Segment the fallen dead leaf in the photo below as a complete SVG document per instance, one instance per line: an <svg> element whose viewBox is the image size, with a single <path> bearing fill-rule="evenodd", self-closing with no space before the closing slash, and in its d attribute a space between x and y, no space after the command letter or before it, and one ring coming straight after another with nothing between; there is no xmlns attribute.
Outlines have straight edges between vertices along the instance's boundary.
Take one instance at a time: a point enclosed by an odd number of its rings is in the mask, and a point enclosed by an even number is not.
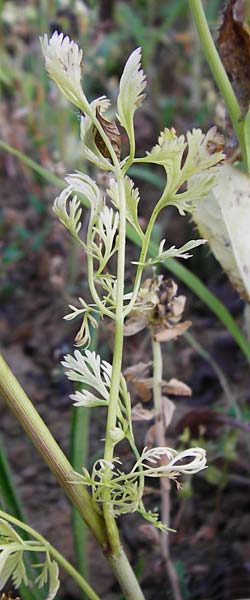
<svg viewBox="0 0 250 600"><path fill-rule="evenodd" d="M166 327L164 330L163 328L158 332L155 333L154 338L156 341L161 342L167 342L173 339L175 339L184 333L191 325L191 321L185 321L183 322L175 325L171 327Z"/></svg>

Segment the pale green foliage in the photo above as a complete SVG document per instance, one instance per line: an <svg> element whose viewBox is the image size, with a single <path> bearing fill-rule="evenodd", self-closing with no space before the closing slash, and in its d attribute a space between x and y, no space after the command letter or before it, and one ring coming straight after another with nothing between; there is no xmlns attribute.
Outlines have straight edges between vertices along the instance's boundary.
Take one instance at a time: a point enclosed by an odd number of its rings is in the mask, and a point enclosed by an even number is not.
<svg viewBox="0 0 250 600"><path fill-rule="evenodd" d="M52 560L47 546L37 541L25 541L19 536L15 530L7 521L0 519L0 589L2 589L10 577L12 577L13 583L17 589L23 583L28 586L28 579L24 559L24 552L31 552L35 550L38 552L45 553L44 563L36 565L37 569L42 569L36 579L39 588L43 587L49 580L49 592L46 600L53 600L59 587L58 570L58 566L56 562Z"/></svg>
<svg viewBox="0 0 250 600"><path fill-rule="evenodd" d="M211 128L205 136L200 129L193 129L192 132L187 132L187 142L182 134L179 138L173 128L170 130L166 128L159 136L158 143L145 158L139 160L139 162L148 162L162 165L166 171L167 181L166 187L160 202L160 209L170 204L175 205L183 216L186 212L193 212L201 199L206 196L209 190L213 187L218 171L217 164L225 158L222 152L211 152L211 147L215 146L218 136L216 128ZM188 183L188 189L184 192L178 192L184 183ZM184 161L183 155L187 149L187 154Z"/></svg>
<svg viewBox="0 0 250 600"><path fill-rule="evenodd" d="M80 201L78 200L76 195L71 199L69 199L71 193L70 189L66 188L54 201L53 210L56 215L63 225L67 228L74 238L80 241L79 234L81 227L80 217L81 217L82 210L80 206Z"/></svg>
<svg viewBox="0 0 250 600"><path fill-rule="evenodd" d="M91 244L92 256L97 259L99 263L99 267L96 276L98 276L104 269L112 255L117 251L117 241L115 238L118 231L119 217L118 212L114 212L112 208L105 207L99 212L96 223L93 228L93 234L97 236L99 242L96 242L94 236Z"/></svg>
<svg viewBox="0 0 250 600"><path fill-rule="evenodd" d="M136 109L140 106L144 99L143 91L146 85L146 81L145 76L141 67L141 48L138 48L133 51L126 63L122 76L121 76L119 93L117 101L118 114L118 118L121 124L126 130L130 142L131 144L134 136L133 118Z"/></svg>
<svg viewBox="0 0 250 600"><path fill-rule="evenodd" d="M104 305L109 305L110 308L114 309L116 305L117 297L117 280L109 274L107 276L106 274L98 277L97 282L101 286L104 291L103 299ZM124 305L125 307L126 302L131 299L132 293L130 292L123 295Z"/></svg>
<svg viewBox="0 0 250 600"><path fill-rule="evenodd" d="M158 139L158 143L153 147L151 151L146 153L146 156L143 162L155 163L164 166L170 173L172 170L172 179L174 179L179 172L181 167L182 156L187 145L185 141L184 135L177 136L174 128L169 129L165 128L160 134Z"/></svg>
<svg viewBox="0 0 250 600"><path fill-rule="evenodd" d="M82 50L79 50L77 44L70 40L69 37L55 31L49 40L47 34L40 38L41 45L45 60L45 66L51 79L53 79L61 91L67 98L72 103L82 110L86 110L88 104L82 89L81 83L82 73Z"/></svg>
<svg viewBox="0 0 250 600"><path fill-rule="evenodd" d="M84 387L70 396L76 406L83 406L87 407L100 406L108 406L111 380L112 367L107 361L101 360L99 355L86 349L84 355L79 351L75 349L74 356L67 354L61 364L65 367L67 376L70 380L79 382L84 384ZM129 399L126 383L124 378L121 374L120 381L119 404L119 427L122 428L123 434L117 436L118 431L115 429L113 433L115 438L120 438L125 436L127 432L126 418L125 421L122 415L124 411L127 413L127 406ZM86 386L91 389L85 389Z"/></svg>
<svg viewBox="0 0 250 600"><path fill-rule="evenodd" d="M171 257L186 258L190 256L189 251L201 244L205 240L190 240L179 249L174 246L165 250L165 239L161 242L158 254L154 259L147 260L147 256L153 227L163 208L171 204L176 206L181 214L194 211L201 200L215 183L219 163L223 160L223 153L216 149L222 145L214 128L204 135L199 128L178 137L173 129L165 129L160 135L157 144L142 158L135 158L134 113L144 100L145 76L141 67L141 49L137 48L128 59L121 78L117 103L117 115L120 123L126 130L130 144L129 155L119 163L119 142L119 133L116 126L103 117L110 104L109 100L103 96L85 105L81 122L81 136L83 147L83 157L105 172L103 180L107 191L101 191L94 180L79 172L66 177L67 187L56 201L54 209L59 218L84 247L87 257L88 281L93 303L88 304L80 297L81 309L70 304L71 312L65 317L68 321L80 315L82 322L76 337L76 344L88 346L90 341L90 324L96 327L98 318L106 316L116 321L116 356L112 366L95 353L85 349L83 354L78 350L64 357L63 365L69 379L82 384L82 388L70 396L76 406L107 406L109 416L106 434L105 449L112 458L115 446L125 437L135 454L135 465L128 474L118 469L119 461L102 459L96 462L90 475L84 468L83 475L75 474L76 482L91 487L93 500L98 511L102 513L107 494L114 516L138 510L146 519L164 531L167 527L159 522L158 515L145 511L142 500L144 485L144 477L166 477L176 480L180 473L195 473L204 468L206 463L205 452L199 448L192 448L182 453L166 448L144 449L140 457L136 447L133 434L130 399L125 380L120 371L122 342L118 328L123 329L123 320L135 309L143 315L152 305L147 291L147 298L143 296L141 281L144 266L157 263ZM66 96L78 106L83 101L79 86L81 54L74 44L57 35L49 42L45 38L43 46L48 72ZM162 194L152 211L148 226L142 231L138 214L140 195L132 179L127 176L127 171L132 163L153 163L163 166L166 176L166 184ZM125 293L123 273L125 261L125 221L131 225L141 240L141 254L137 263L134 289ZM81 195L88 199L90 210L86 240L80 240ZM70 68L73 74L68 91L65 92L66 78ZM55 47L55 63L51 65L53 49ZM116 264L115 276L110 266ZM66 72L63 80L62 68Z"/></svg>
<svg viewBox="0 0 250 600"><path fill-rule="evenodd" d="M164 533L168 533L170 531L174 532L175 530L171 529L165 524L160 520L159 515L157 512L147 511L144 506L143 502L141 501L139 506L138 509L137 509L141 516L146 520L152 525Z"/></svg>
<svg viewBox="0 0 250 600"><path fill-rule="evenodd" d="M126 201L126 217L128 221L133 227L142 240L145 237L139 223L138 218L138 206L140 198L138 188L134 188L134 183L132 179L126 176L124 180L125 193ZM116 208L119 208L119 192L118 185L115 181L111 181L111 187L107 191L108 194Z"/></svg>
<svg viewBox="0 0 250 600"><path fill-rule="evenodd" d="M84 346L88 347L90 343L91 339L90 330L90 325L95 329L98 325L97 321L91 312L95 312L94 308L87 305L85 301L79 296L79 300L83 308L78 308L72 305L69 305L69 308L73 311L63 317L65 320L72 320L77 317L81 315L82 317L82 323L80 328L78 332L75 337L75 345L79 347Z"/></svg>
<svg viewBox="0 0 250 600"><path fill-rule="evenodd" d="M206 468L206 453L204 449L200 448L191 448L179 453L171 448L161 447L149 449L145 448L133 467L129 473L122 472L117 466L122 464L120 460L116 459L111 463L102 459L97 461L94 465L91 476L85 467L82 475L77 472L71 482L84 485L91 487L93 500L97 509L102 513L102 505L105 500L105 491L108 471L112 471L112 479L108 478L112 502L112 508L115 516L127 513L132 513L138 510L142 516L158 527L163 530L168 529L158 519L158 515L145 511L142 501L143 489L143 477L167 477L174 480L178 483L177 477L181 474L193 474L198 472L202 469ZM165 458L166 462L162 463Z"/></svg>
<svg viewBox="0 0 250 600"><path fill-rule="evenodd" d="M95 215L101 207L103 203L103 199L102 194L99 189L95 181L87 175L77 171L76 173L68 175L65 179L68 184L68 188L66 188L70 193L75 192L83 196L88 200L91 210L91 216Z"/></svg>
<svg viewBox="0 0 250 600"><path fill-rule="evenodd" d="M54 599L60 584L58 577L59 570L56 561L51 560L50 556L48 552L46 552L46 559L44 563L37 566L42 568L41 574L37 577L36 581L40 589L49 581L49 591L46 600L52 600Z"/></svg>
<svg viewBox="0 0 250 600"><path fill-rule="evenodd" d="M142 263L133 263L135 264L139 264L143 266L147 266L156 264L160 262L165 262L166 259L173 258L178 258L187 259L193 256L188 252L198 246L203 244L207 241L203 239L194 240L190 241L185 244L180 248L177 248L174 246L164 251L164 246L166 241L164 238L159 245L159 250L157 256L153 258L149 258L146 262Z"/></svg>
<svg viewBox="0 0 250 600"><path fill-rule="evenodd" d="M96 406L107 405L109 400L110 380L112 368L110 364L105 361L101 361L100 356L95 353L88 350L85 351L85 356L82 355L80 351L76 350L73 357L70 355L66 355L62 364L65 367L67 376L70 380L80 382L92 388L96 393L83 389L70 396L76 406Z"/></svg>

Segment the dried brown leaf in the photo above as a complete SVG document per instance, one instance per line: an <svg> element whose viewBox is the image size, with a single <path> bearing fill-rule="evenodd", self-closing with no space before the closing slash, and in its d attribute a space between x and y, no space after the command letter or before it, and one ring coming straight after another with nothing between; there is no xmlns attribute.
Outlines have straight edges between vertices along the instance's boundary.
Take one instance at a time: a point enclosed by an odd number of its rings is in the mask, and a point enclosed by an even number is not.
<svg viewBox="0 0 250 600"><path fill-rule="evenodd" d="M124 335L127 336L131 336L141 331L146 327L148 326L148 320L146 314L140 313L138 312L128 318L125 324L124 329Z"/></svg>
<svg viewBox="0 0 250 600"><path fill-rule="evenodd" d="M172 314L174 318L180 319L183 313L185 307L186 301L186 297L183 295L179 295L181 296L177 296L171 300L168 305L168 308Z"/></svg>
<svg viewBox="0 0 250 600"><path fill-rule="evenodd" d="M162 402L163 416L165 428L167 428L171 422L175 408L175 406L173 402L167 397L163 396L162 398Z"/></svg>
<svg viewBox="0 0 250 600"><path fill-rule="evenodd" d="M175 339L184 333L191 325L191 321L185 321L181 323L179 323L171 327L170 326L163 328L159 331L155 333L154 337L156 341L161 342L167 342L173 339Z"/></svg>
<svg viewBox="0 0 250 600"><path fill-rule="evenodd" d="M0 600L21 600L20 597L17 597L13 598L12 593L12 592L8 592L7 594L3 593L1 596Z"/></svg>
<svg viewBox="0 0 250 600"><path fill-rule="evenodd" d="M148 386L147 383L144 382L147 380L134 380L134 384L136 393L137 393L141 400L145 403L150 401L151 399L151 387Z"/></svg>
<svg viewBox="0 0 250 600"><path fill-rule="evenodd" d="M111 122L104 118L100 111L97 108L96 113L96 117L110 141L118 160L120 160L121 138L120 133L115 122ZM100 131L96 131L95 138L95 142L97 147L103 156L110 159L110 154L108 149L99 132Z"/></svg>
<svg viewBox="0 0 250 600"><path fill-rule="evenodd" d="M154 418L156 411L154 410L149 410L145 409L141 403L137 403L132 409L132 420L137 421L143 421L141 420L147 421L151 420Z"/></svg>
<svg viewBox="0 0 250 600"><path fill-rule="evenodd" d="M125 372L124 370L124 375L127 381L132 381L139 378L143 378L147 374L149 369L152 365L151 361L147 363L140 362L136 364L126 368Z"/></svg>
<svg viewBox="0 0 250 600"><path fill-rule="evenodd" d="M147 431L145 437L144 443L147 448L153 448L156 442L156 427L154 423Z"/></svg>
<svg viewBox="0 0 250 600"><path fill-rule="evenodd" d="M135 392L140 398L144 402L148 402L151 398L151 390L150 392L152 386L147 383L152 380L144 377L147 373L153 362L146 363L140 362L128 368L124 371L124 375L127 381L132 383L134 387Z"/></svg>
<svg viewBox="0 0 250 600"><path fill-rule="evenodd" d="M186 384L178 379L173 378L168 382L163 381L163 391L171 395L176 395L189 396L193 393L192 392L191 388Z"/></svg>

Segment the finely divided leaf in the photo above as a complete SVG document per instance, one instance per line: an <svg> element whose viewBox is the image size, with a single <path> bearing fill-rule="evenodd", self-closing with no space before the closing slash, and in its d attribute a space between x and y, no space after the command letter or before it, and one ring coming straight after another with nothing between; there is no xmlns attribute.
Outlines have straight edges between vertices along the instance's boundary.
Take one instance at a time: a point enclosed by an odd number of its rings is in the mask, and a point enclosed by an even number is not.
<svg viewBox="0 0 250 600"><path fill-rule="evenodd" d="M145 96L143 92L146 85L146 81L145 76L141 67L141 48L136 48L129 57L124 69L120 82L119 96L117 101L118 111L118 118L122 126L126 129L130 142L133 140L133 119L134 113L143 101Z"/></svg>
<svg viewBox="0 0 250 600"><path fill-rule="evenodd" d="M139 192L138 188L134 188L134 183L132 179L126 176L124 180L125 185L126 209L126 217L135 230L137 232L141 239L145 236L140 226L138 219L138 204L140 199ZM111 186L107 191L108 194L111 199L113 204L117 209L119 206L119 190L117 182L113 182Z"/></svg>
<svg viewBox="0 0 250 600"><path fill-rule="evenodd" d="M207 241L203 239L191 240L185 244L180 248L173 246L164 251L165 239L163 239L159 247L159 251L157 256L153 258L149 258L145 263L136 263L134 260L133 264L140 264L144 266L156 264L160 262L164 262L170 258L178 258L187 259L193 256L189 252L189 251L203 244Z"/></svg>
<svg viewBox="0 0 250 600"><path fill-rule="evenodd" d="M49 579L49 592L46 600L52 600L54 599L59 588L60 584L58 576L59 572L58 564L53 560L51 560L49 553L46 553L46 560L44 564L41 572L35 581L38 583L38 588L42 588L47 582Z"/></svg>

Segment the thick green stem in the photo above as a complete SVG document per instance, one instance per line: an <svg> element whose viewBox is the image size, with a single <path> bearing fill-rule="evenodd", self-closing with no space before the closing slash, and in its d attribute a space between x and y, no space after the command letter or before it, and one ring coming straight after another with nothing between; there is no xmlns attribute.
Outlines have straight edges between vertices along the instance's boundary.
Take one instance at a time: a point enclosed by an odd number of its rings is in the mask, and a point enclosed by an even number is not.
<svg viewBox="0 0 250 600"><path fill-rule="evenodd" d="M0 355L0 394L8 405L42 457L47 464L57 480L81 515L104 551L107 549L108 541L106 535L105 526L100 516L95 510L88 492L83 487L70 483L70 477L72 473L72 467L45 424L4 360Z"/></svg>
<svg viewBox="0 0 250 600"><path fill-rule="evenodd" d="M113 571L122 588L126 600L145 600L144 596L138 582L130 565L122 547L121 546L118 554L109 558L109 561Z"/></svg>
<svg viewBox="0 0 250 600"><path fill-rule="evenodd" d="M201 0L189 0L189 6L195 22L196 27L205 56L211 71L224 100L241 148L243 158L247 172L250 171L249 159L246 147L243 116L238 102L233 89L216 48L208 26L208 25Z"/></svg>
<svg viewBox="0 0 250 600"><path fill-rule="evenodd" d="M35 548L35 551L41 551L41 547L48 551L51 556L56 560L59 565L63 567L76 582L82 590L86 593L89 600L100 600L100 598L94 591L87 582L66 559L62 556L60 552L55 549L44 537L31 527L8 514L3 511L0 511L0 518L4 519L20 528L30 535L34 539L40 543L40 547ZM31 548L32 552L34 550Z"/></svg>

